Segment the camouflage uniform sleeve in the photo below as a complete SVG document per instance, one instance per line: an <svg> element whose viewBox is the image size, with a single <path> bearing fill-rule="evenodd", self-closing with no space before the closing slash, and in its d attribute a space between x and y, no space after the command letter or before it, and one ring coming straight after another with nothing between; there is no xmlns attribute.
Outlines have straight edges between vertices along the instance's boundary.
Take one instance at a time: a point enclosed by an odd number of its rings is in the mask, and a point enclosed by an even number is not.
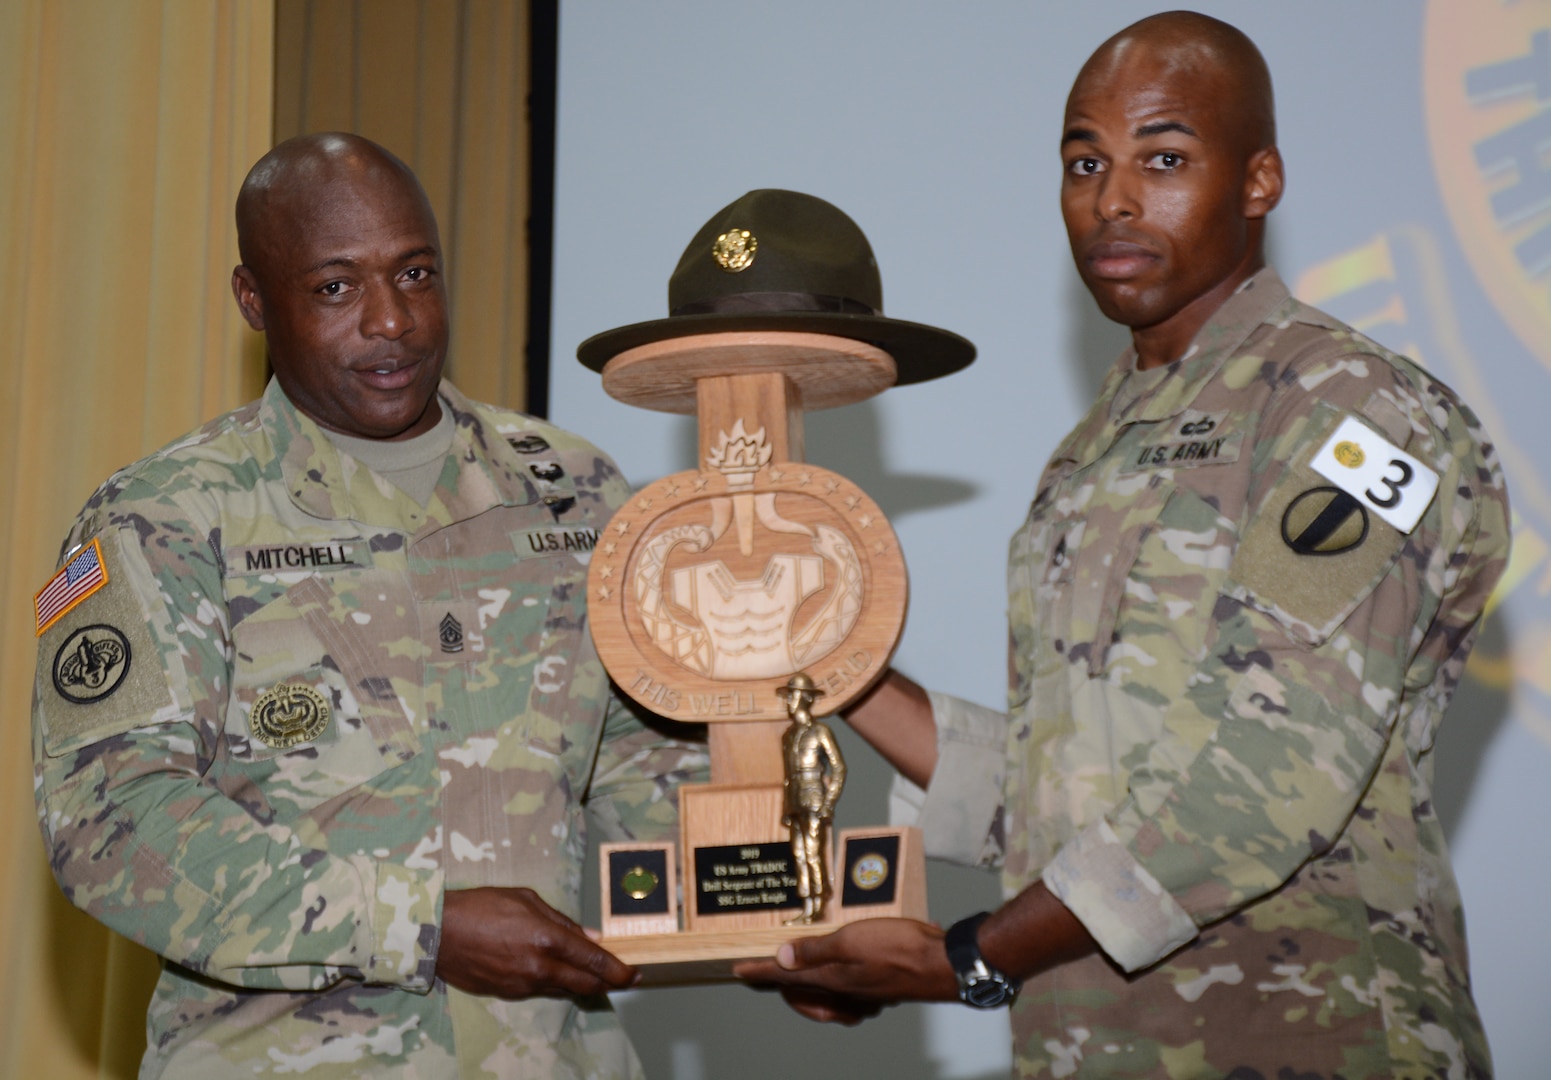
<svg viewBox="0 0 1551 1080"><path fill-rule="evenodd" d="M1081 919L1108 955L1128 971L1148 966L1189 941L1204 927L1272 891L1338 841L1395 739L1412 759L1431 750L1437 718L1464 665L1478 619L1508 556L1508 512L1501 473L1474 417L1442 388L1428 384L1426 397L1382 359L1357 356L1323 362L1288 379L1265 415L1227 582L1209 614L1205 652L1184 698L1164 706L1162 737L1130 769L1128 795L1112 812L1080 831L1046 867L1042 880ZM1285 537L1285 514L1299 496L1329 483L1308 464L1343 418L1354 415L1439 474L1438 490L1419 522L1406 534L1373 516L1362 543L1339 561L1296 553ZM1381 808L1384 813L1411 814L1409 806Z"/></svg>
<svg viewBox="0 0 1551 1080"><path fill-rule="evenodd" d="M575 686L591 685L591 678L606 684L607 706L590 777L583 799L591 821L608 841L678 839L677 789L683 783L703 783L709 781L709 757L704 726L676 722L647 712L610 682L600 660L593 654L588 662L590 679L576 679ZM619 510L632 493L614 461L596 447L586 444L598 464L594 476L599 495L611 512Z"/></svg>
<svg viewBox="0 0 1551 1080"><path fill-rule="evenodd" d="M895 776L890 795L890 824L922 827L926 854L963 864L990 867L999 865L1002 853L1003 787L1008 726L1007 714L942 693L928 690L937 732L937 763L926 791L901 776Z"/></svg>
<svg viewBox="0 0 1551 1080"><path fill-rule="evenodd" d="M705 783L709 778L709 759L703 726L683 724L646 714L611 684L605 720L585 802L590 816L608 841L677 839L677 788L684 783Z"/></svg>
<svg viewBox="0 0 1551 1080"><path fill-rule="evenodd" d="M230 689L230 636L219 562L203 512L139 481L118 478L97 494L73 528L66 547L98 539L110 580L41 635L33 715L35 791L42 832L53 872L70 902L104 924L177 964L226 983L261 989L319 989L347 977L426 992L432 984L442 891L441 871L376 858L372 852L333 855L300 831L261 820L208 782ZM120 643L122 663L91 680L72 679L71 657L101 650L103 640Z"/></svg>

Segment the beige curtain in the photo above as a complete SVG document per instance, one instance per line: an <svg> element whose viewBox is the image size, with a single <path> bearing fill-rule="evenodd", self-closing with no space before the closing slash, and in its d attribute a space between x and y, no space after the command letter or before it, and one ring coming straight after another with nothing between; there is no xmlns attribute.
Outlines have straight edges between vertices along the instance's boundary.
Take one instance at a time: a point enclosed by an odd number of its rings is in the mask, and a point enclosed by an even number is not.
<svg viewBox="0 0 1551 1080"><path fill-rule="evenodd" d="M29 714L36 645L28 615L33 595L53 569L62 535L82 503L110 472L261 390L262 357L238 318L225 283L237 256L230 207L246 167L269 146L272 90L273 0L0 0L0 322L8 331L0 405L0 525L4 530L0 761L0 1077L64 1079L133 1076L144 1045L144 1013L155 961L108 933L68 907L47 872L31 797Z"/></svg>
<svg viewBox="0 0 1551 1080"><path fill-rule="evenodd" d="M226 283L237 256L230 208L246 168L277 139L307 131L345 128L379 140L409 162L426 184L441 223L454 305L452 376L473 397L521 408L524 403L528 200L528 3L486 0L0 0L0 269L0 320L12 333L0 384L0 496L6 618L0 638L0 813L0 1078L132 1077L144 1047L144 1017L156 961L69 908L47 872L31 797L29 713L36 644L28 618L33 595L55 567L59 541L80 505L111 471L261 391L265 372L261 340L240 322Z"/></svg>
<svg viewBox="0 0 1551 1080"><path fill-rule="evenodd" d="M326 130L354 131L383 144L406 161L423 181L440 223L452 306L452 349L447 373L473 398L519 409L525 407L525 348L527 328L529 176L528 61L529 3L510 0L276 0L275 138Z"/></svg>

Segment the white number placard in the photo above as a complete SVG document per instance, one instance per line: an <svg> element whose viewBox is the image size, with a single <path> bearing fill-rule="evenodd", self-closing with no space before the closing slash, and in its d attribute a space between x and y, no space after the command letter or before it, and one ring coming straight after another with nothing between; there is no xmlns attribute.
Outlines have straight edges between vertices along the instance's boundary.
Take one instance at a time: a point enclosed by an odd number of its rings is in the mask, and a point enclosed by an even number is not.
<svg viewBox="0 0 1551 1080"><path fill-rule="evenodd" d="M1354 417L1347 416L1313 458L1313 468L1403 533L1410 533L1434 497L1438 484L1438 473L1416 458L1406 453Z"/></svg>

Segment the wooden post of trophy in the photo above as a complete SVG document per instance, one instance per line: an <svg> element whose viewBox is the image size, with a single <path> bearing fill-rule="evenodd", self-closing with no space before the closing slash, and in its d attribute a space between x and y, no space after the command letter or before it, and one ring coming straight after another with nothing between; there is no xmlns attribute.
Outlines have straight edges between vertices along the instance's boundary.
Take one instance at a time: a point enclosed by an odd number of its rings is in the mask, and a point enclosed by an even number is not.
<svg viewBox="0 0 1551 1080"><path fill-rule="evenodd" d="M696 380L698 430L698 460L705 462L715 447L716 433L732 431L741 419L745 430L765 430L771 448L770 463L777 465L803 461L803 428L801 394L784 371L767 371L745 374L704 375ZM780 743L786 724L785 719L712 724L708 728L713 785L781 785L783 777Z"/></svg>
<svg viewBox="0 0 1551 1080"><path fill-rule="evenodd" d="M770 955L780 942L867 915L926 914L919 838L905 837L892 847L858 847L857 880L898 874L897 898L861 913L841 913L839 881L822 923L785 926L791 907L773 907L783 890L780 874L765 873L788 836L782 821L784 702L775 691L802 669L824 693L812 710L816 716L832 714L861 695L884 672L902 631L907 593L905 568L897 540L877 504L844 478L803 461L802 412L860 401L894 384L896 367L890 355L865 342L815 333L739 332L673 338L622 352L603 368L604 388L615 398L647 408L698 415L698 469L664 478L635 494L602 531L589 574L590 623L600 657L619 687L647 707L672 719L709 724L711 783L680 789L684 933L640 934L636 924L604 922L605 946L658 982L723 977L735 959ZM896 852L892 868L881 853Z"/></svg>

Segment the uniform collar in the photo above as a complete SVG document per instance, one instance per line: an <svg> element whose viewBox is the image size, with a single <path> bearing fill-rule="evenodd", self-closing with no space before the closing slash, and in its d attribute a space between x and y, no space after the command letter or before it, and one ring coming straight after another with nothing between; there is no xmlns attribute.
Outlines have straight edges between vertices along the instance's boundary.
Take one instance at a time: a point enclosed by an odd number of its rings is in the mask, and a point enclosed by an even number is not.
<svg viewBox="0 0 1551 1080"><path fill-rule="evenodd" d="M1128 347L1109 374L1115 385L1108 417L1112 423L1155 422L1175 417L1188 408L1202 389L1217 375L1225 361L1243 345L1256 328L1290 299L1290 293L1275 271L1267 266L1249 278L1215 311L1192 340L1183 357L1173 363L1145 371L1136 370L1136 349Z"/></svg>
<svg viewBox="0 0 1551 1080"><path fill-rule="evenodd" d="M1128 347L1109 369L1094 405L1055 454L1056 459L1072 461L1080 468L1106 452L1122 428L1133 423L1162 421L1182 414L1257 329L1291 302L1290 293L1274 270L1267 266L1245 281L1208 319L1179 361L1146 371L1137 371L1135 347Z"/></svg>
<svg viewBox="0 0 1551 1080"><path fill-rule="evenodd" d="M422 508L404 492L334 446L315 422L298 410L272 378L260 402L259 419L272 444L290 498L303 511L318 518L353 521L411 532L417 537L499 505L521 505L538 501L538 491L525 476L516 454L479 407L444 379L437 390L454 421L454 436L440 480L428 504Z"/></svg>

